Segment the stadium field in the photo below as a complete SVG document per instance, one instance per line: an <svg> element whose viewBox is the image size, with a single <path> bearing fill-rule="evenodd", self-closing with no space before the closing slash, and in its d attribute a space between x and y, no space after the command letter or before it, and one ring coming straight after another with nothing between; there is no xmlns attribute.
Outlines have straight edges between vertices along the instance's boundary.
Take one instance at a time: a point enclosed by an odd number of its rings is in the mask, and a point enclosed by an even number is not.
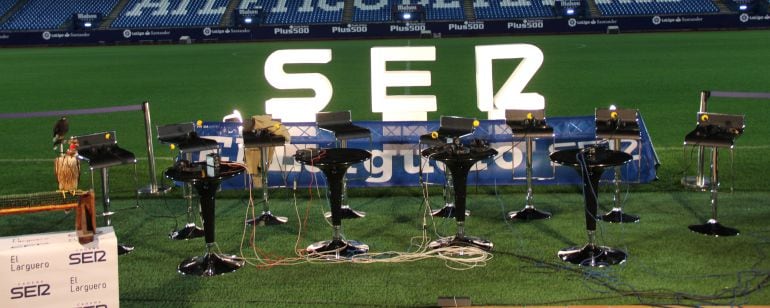
<svg viewBox="0 0 770 308"><path fill-rule="evenodd" d="M120 258L121 305L130 306L431 306L439 296L468 296L475 305L569 305L582 304L719 305L770 304L770 293L765 289L770 278L768 235L770 168L770 126L764 123L770 115L770 100L710 99L709 111L746 115L746 129L733 151L724 151L720 164L723 177L719 216L723 223L741 229L741 236L715 239L688 232L687 225L702 222L710 216L708 193L687 191L678 183L683 174L694 173L694 152L681 146L685 135L694 128L701 90L770 92L770 34L768 30L599 35L525 36L392 40L299 41L177 45L0 49L0 114L7 114L133 105L149 100L153 125L199 120L217 121L236 108L246 115L263 113L268 98L312 95L311 91L281 91L270 86L264 78L264 59L279 49L329 48L333 57L330 63L287 66L288 72L318 72L328 77L335 91L326 111L352 109L354 120L381 120L380 114L371 112L369 51L372 46L436 46L437 61L390 63L389 70L431 70L433 86L392 89L392 93L436 94L439 108L428 117L434 121L444 114L487 118L476 106L474 45L528 43L541 48L546 61L524 90L545 96L548 116L590 116L597 107L617 106L640 109L661 162L657 182L627 186L627 208L642 217L640 224L600 225L600 241L630 252L627 264L606 268L571 267L556 259L556 250L585 241L581 199L576 187L536 187L537 206L553 211L554 217L546 222L506 223L502 214L522 207L524 196L522 187L483 187L472 190L468 231L495 241L494 258L464 271L437 259L403 263L344 264L300 263L290 266L256 266L210 280L179 276L174 269L181 259L202 252L202 241L170 242L165 234L184 219L184 205L177 192L161 197L134 198L135 187L148 183L143 120L140 111L70 116L70 135L116 130L120 146L138 154L137 178L131 166L112 170L113 206L120 210L114 220L118 237L137 246L137 251ZM277 256L292 256L295 241L301 247L329 235L328 227L319 215L326 203L315 193L276 190L273 208L292 219L292 223L272 229L257 228L255 249L242 240L247 192L225 192L217 210L219 248L228 253L242 253L255 265ZM2 118L0 161L7 171L0 179L2 195L56 190L50 132L58 117ZM352 191L353 201L370 214L363 220L344 221L346 235L368 242L374 252L413 251L409 238L421 235L421 193L416 187ZM42 213L0 218L0 236L72 229L72 214ZM518 64L517 60L495 61L494 80L497 88ZM154 147L159 169L171 165L173 152L156 141ZM453 233L453 223L436 219L431 225L428 236ZM298 239L297 231L306 211L310 213L306 232ZM602 202L609 203L609 188L602 188ZM433 205L441 202L438 190L431 195Z"/></svg>

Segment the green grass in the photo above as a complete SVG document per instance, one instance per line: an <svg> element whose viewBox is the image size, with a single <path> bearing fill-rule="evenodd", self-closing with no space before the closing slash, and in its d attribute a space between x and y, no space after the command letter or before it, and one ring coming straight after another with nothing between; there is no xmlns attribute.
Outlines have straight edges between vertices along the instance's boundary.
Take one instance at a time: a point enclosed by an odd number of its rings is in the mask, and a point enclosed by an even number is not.
<svg viewBox="0 0 770 308"><path fill-rule="evenodd" d="M265 99L308 93L274 90L263 77L264 60L274 50L298 48L332 48L334 57L330 64L293 66L292 72L321 72L331 80L335 91L327 110L353 109L354 120L379 120L381 115L371 113L369 93L369 49L373 46L437 46L436 62L393 63L389 69L431 70L432 87L395 90L438 96L438 111L429 114L430 120L446 114L487 118L476 106L473 46L484 44L532 43L544 51L545 63L525 90L541 93L546 99L548 116L592 115L595 108L612 104L641 110L662 163L655 183L629 186L627 209L643 218L637 225L600 225L601 243L626 250L630 255L628 264L604 269L576 268L557 261L556 250L585 242L581 200L576 187L536 187L537 206L555 212L550 221L527 223L505 223L501 214L523 206L522 186L470 189L468 232L495 242L494 258L484 266L464 271L451 270L438 260L393 264L303 264L266 269L246 268L230 275L208 279L180 277L174 269L183 258L201 253L202 241L173 242L166 239L167 232L184 221L184 207L177 191L164 198L142 197L140 209L132 209L134 188L148 183L141 112L71 116L71 135L116 130L121 147L134 151L140 159L135 180L132 166L112 168L111 184L115 208L121 209L114 222L121 240L137 245L137 251L120 259L121 304L128 306L335 306L422 306L435 304L437 296L470 296L475 304L495 305L598 304L770 304L770 293L764 290L768 274L767 246L768 178L770 127L762 122L770 115L769 101L711 99L709 111L746 114L747 129L736 145L732 169L728 154L722 155L722 191L733 185L737 193L720 195L720 221L743 231L735 238L710 238L690 233L685 226L708 219L708 194L685 191L677 182L683 174L693 174L693 153L682 147L683 136L693 128L701 90L770 92L770 36L768 31L736 31L606 35L522 36L451 39L286 42L145 46L0 49L0 113L29 112L130 105L150 100L153 125L202 119L216 121L236 108L245 114L263 114ZM351 190L355 207L370 213L364 220L344 221L345 235L368 243L374 252L410 250L409 239L420 234L420 191L415 188ZM2 120L0 159L8 171L0 182L0 195L55 190L56 184L52 169L51 130L56 118ZM227 191L218 205L218 243L223 252L238 253L245 209L243 191ZM72 214L44 213L0 218L0 235L69 230L72 225ZM288 226L257 230L257 245L275 255L292 256L298 228L296 216ZM311 203L307 228L299 247L329 237L329 226L319 218L323 205L316 196ZM285 216L293 212L291 197L275 192L274 210ZM518 61L496 61L495 82L498 88ZM158 170L170 165L171 150L155 142ZM455 228L451 222L437 221L437 232L450 235ZM307 206L307 192L301 192L298 207L303 214ZM602 191L604 205L609 203L607 190Z"/></svg>
<svg viewBox="0 0 770 308"><path fill-rule="evenodd" d="M441 296L469 296L476 305L672 304L691 305L716 304L722 305L768 304L770 295L765 289L770 261L766 257L770 250L767 245L770 232L762 218L770 215L770 209L763 204L770 194L763 192L723 194L721 221L742 230L740 237L712 238L691 233L686 225L704 222L708 212L708 195L685 192L671 193L632 193L625 209L642 215L641 223L620 225L599 224L599 243L624 250L630 255L626 264L605 268L581 268L559 262L555 254L559 249L586 243L580 194L537 194L538 207L552 211L555 216L546 222L508 223L502 217L508 211L520 208L523 203L522 195L475 194L468 200L472 214L467 221L467 233L494 241L493 258L483 265L467 270L452 270L438 258L406 263L347 264L302 263L289 266L259 267L248 266L232 274L211 278L183 277L175 272L176 265L187 257L203 252L202 240L170 241L165 235L184 221L184 202L177 198L140 199L140 209L134 209L132 200L115 202L114 207L119 209L114 221L121 241L135 245L136 251L119 259L121 304L128 307L165 306L430 306ZM417 194L384 198L354 198L353 206L368 213L365 219L343 221L345 237L369 243L372 252L414 251L409 239L421 235L421 200ZM292 199L282 197L284 192L274 191L273 212L290 216L290 223L283 226L256 229L256 245L262 252L261 256L292 257L299 227ZM246 203L240 199L221 199L217 205L217 242L222 252L245 255L254 265L258 263L247 239L242 243L243 220L246 216ZM299 247L330 238L330 228L320 217L326 203L302 190L298 194L297 208L302 218L309 212L307 223ZM27 214L4 224L12 229L39 232L71 226L72 214ZM452 221L439 219L429 228L431 236L453 234L454 228ZM434 206L442 202L436 193L431 199ZM609 193L602 191L602 201L609 204Z"/></svg>

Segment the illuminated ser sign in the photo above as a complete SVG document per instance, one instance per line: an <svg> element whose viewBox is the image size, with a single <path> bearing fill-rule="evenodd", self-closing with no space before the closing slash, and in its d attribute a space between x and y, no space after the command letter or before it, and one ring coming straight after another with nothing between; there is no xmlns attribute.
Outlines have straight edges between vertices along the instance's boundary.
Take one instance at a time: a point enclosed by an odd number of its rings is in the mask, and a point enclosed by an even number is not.
<svg viewBox="0 0 770 308"><path fill-rule="evenodd" d="M545 104L543 96L535 92L523 93L524 89L543 63L543 52L535 46L528 44L503 44L475 46L477 101L478 110L488 113L488 119L504 119L504 109L543 109ZM388 88L403 87L431 87L431 71L408 70L390 71L386 69L388 62L409 61L436 61L436 50L434 46L423 47L374 47L370 49L371 89L371 104L373 112L382 113L382 121L426 121L428 112L437 111L436 95L387 95ZM324 110L331 100L333 88L328 78L321 73L287 73L283 67L288 64L324 64L332 61L332 49L296 49L275 51L265 60L264 73L269 84L277 89L308 89L314 92L313 97L289 97L268 99L265 103L266 112L286 122L314 122L316 113ZM496 94L493 89L492 61L501 59L521 59L520 63L511 74Z"/></svg>

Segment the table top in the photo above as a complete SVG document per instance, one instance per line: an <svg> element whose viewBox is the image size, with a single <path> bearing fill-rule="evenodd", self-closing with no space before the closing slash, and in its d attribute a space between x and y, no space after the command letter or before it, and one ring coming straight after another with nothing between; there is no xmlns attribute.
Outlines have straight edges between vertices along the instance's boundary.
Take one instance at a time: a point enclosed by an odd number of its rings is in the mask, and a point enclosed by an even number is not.
<svg viewBox="0 0 770 308"><path fill-rule="evenodd" d="M238 164L224 162L220 163L220 169L218 177L207 177L202 170L206 167L204 162L198 162L192 164L189 168L183 169L173 167L169 167L163 174L168 178L177 181L188 182L192 183L210 181L219 181L230 178L244 171L245 171L245 166Z"/></svg>
<svg viewBox="0 0 770 308"><path fill-rule="evenodd" d="M317 152L318 154L311 157L297 156L294 158L298 161L305 164L309 164L314 166L335 165L347 165L364 161L371 158L371 153L363 149L351 148L331 148L327 149L322 149Z"/></svg>
<svg viewBox="0 0 770 308"><path fill-rule="evenodd" d="M492 157L498 154L496 150L488 146L470 146L459 149L461 150L456 150L451 146L435 146L422 151L421 155L427 158L445 162L448 161L476 161Z"/></svg>
<svg viewBox="0 0 770 308"><path fill-rule="evenodd" d="M620 151L611 150L603 148L597 148L594 154L589 153L588 149L566 149L555 152L550 155L550 159L555 162L563 165L580 166L580 160L584 159L586 164L590 167L601 167L622 165L633 158L630 154Z"/></svg>

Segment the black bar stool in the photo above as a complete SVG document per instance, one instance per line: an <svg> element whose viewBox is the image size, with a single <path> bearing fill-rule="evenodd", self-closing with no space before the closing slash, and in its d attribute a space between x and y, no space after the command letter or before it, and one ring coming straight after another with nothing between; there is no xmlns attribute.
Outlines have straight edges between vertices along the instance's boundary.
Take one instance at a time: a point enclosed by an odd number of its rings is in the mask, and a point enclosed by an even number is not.
<svg viewBox="0 0 770 308"><path fill-rule="evenodd" d="M711 178L710 185L712 216L706 223L697 225L690 225L689 229L694 232L714 236L734 236L739 234L739 230L721 225L717 219L717 207L719 182L718 173L718 153L720 148L727 148L732 149L736 140L743 132L745 127L743 115L734 115L714 113L698 112L698 123L695 129L686 135L684 145L691 145L709 147L711 148Z"/></svg>
<svg viewBox="0 0 770 308"><path fill-rule="evenodd" d="M449 146L438 146L427 149L422 152L422 155L430 159L443 162L453 175L454 179L453 184L456 206L454 217L456 222L456 234L452 236L440 238L429 243L428 247L432 249L437 249L451 246L462 247L472 246L487 251L493 250L494 245L492 242L483 238L467 235L465 231L466 195L467 178L471 167L479 161L491 158L499 153L483 141L478 141L466 146L456 142ZM454 138L455 141L459 139Z"/></svg>
<svg viewBox="0 0 770 308"><path fill-rule="evenodd" d="M319 168L324 174L327 180L329 204L331 209L331 216L333 232L332 239L313 243L306 248L306 252L318 255L323 258L332 260L337 259L350 258L356 255L368 252L370 246L359 241L348 239L343 239L341 231L342 209L343 184L346 172L351 165L362 162L371 158L371 154L365 150L352 148L330 148L332 149L312 150L299 150L295 156L295 160L303 164Z"/></svg>
<svg viewBox="0 0 770 308"><path fill-rule="evenodd" d="M101 170L101 176L103 207L103 211L102 215L106 226L111 226L111 216L115 213L111 211L111 204L109 194L109 168L115 166L127 164L134 164L136 167L136 159L133 153L119 147L117 144L115 131L104 132L81 136L76 137L78 144L78 158L88 162L91 172L92 190L93 188L93 172L96 168ZM121 255L129 253L134 250L134 246L118 243L118 254Z"/></svg>
<svg viewBox="0 0 770 308"><path fill-rule="evenodd" d="M600 246L596 241L596 237L598 198L598 187L601 176L606 168L625 164L632 159L631 155L624 152L612 150L598 145L594 145L581 149L565 149L550 154L550 159L556 163L572 167L581 175L584 199L586 228L588 239L588 243L583 246L577 246L561 249L556 255L565 262L585 266L600 267L620 264L626 261L627 255L624 251L606 246Z"/></svg>
<svg viewBox="0 0 770 308"><path fill-rule="evenodd" d="M280 127L280 121L274 119L270 120L276 122L275 126L269 127L259 127L254 118L250 118L244 124L242 134L244 145L244 151L255 148L259 150L260 156L258 169L261 177L262 197L263 209L261 215L255 218L246 220L246 224L267 225L274 225L283 224L288 221L288 217L278 216L272 214L269 207L268 186L268 170L270 162L270 150L277 146L284 146L287 141L284 136L275 134L273 131ZM250 175L253 179L255 170L249 170Z"/></svg>
<svg viewBox="0 0 770 308"><path fill-rule="evenodd" d="M551 217L551 213L539 210L535 208L534 203L532 179L532 169L533 139L540 138L554 138L554 129L546 124L544 109L534 110L510 109L505 112L506 123L511 129L513 138L519 138L523 137L525 141L526 161L526 174L527 192L525 206L522 210L509 212L506 217L511 220L528 220L547 219ZM510 150L513 151L513 145Z"/></svg>
<svg viewBox="0 0 770 308"><path fill-rule="evenodd" d="M371 144L371 131L367 128L355 125L352 122L351 112L349 111L329 112L322 112L316 113L316 123L319 128L330 132L334 135L339 148L347 148L347 140L352 139L369 138ZM351 209L348 203L346 179L343 176L342 190L341 213L341 218L346 219L360 218L365 217L366 213L364 212ZM324 214L327 219L332 216L331 211Z"/></svg>
<svg viewBox="0 0 770 308"><path fill-rule="evenodd" d="M595 112L596 136L597 139L612 141L612 150L621 151L621 140L641 140L641 134L638 119L638 111L635 109L624 109L611 107L609 108L597 108ZM622 178L621 166L615 166L614 171L614 180L613 207L610 211L599 217L601 220L612 223L622 223L637 222L640 220L639 216L624 213L622 205L621 188Z"/></svg>
<svg viewBox="0 0 770 308"><path fill-rule="evenodd" d="M441 116L439 123L439 130L427 134L421 135L419 139L419 149L421 154L427 158L435 152L433 151L425 152L423 146L428 148L450 146L456 146L460 139L473 134L475 128L478 124L476 119L452 116ZM432 216L449 218L456 217L458 214L455 210L455 193L452 173L448 167L445 172L444 195L445 205L440 209L431 211ZM431 183L426 182L423 175L423 164L419 163L419 178L424 190L427 186ZM464 216L470 216L470 211L466 210Z"/></svg>
<svg viewBox="0 0 770 308"><path fill-rule="evenodd" d="M192 154L194 152L214 150L212 151L219 151L218 143L213 140L199 137L195 131L195 124L191 122L187 123L171 124L157 127L158 139L161 143L174 145L179 150L180 155L185 158L175 163L181 165L190 165L193 163ZM192 187L190 183L184 181L183 188L183 197L187 203L187 222L183 228L179 230L172 230L168 237L175 240L185 240L204 236L204 230L196 225L194 213L192 207Z"/></svg>

